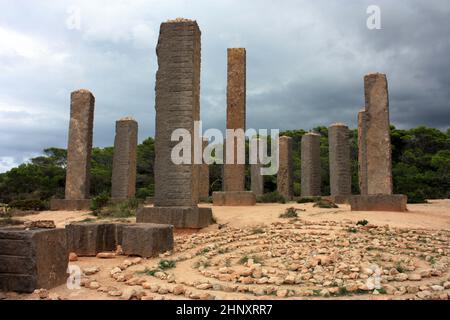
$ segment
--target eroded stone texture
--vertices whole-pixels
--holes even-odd
[[[138,125],[136,121],[130,118],[127,118],[116,121],[116,134],[115,138],[112,175],[112,180],[111,197],[115,199],[125,199],[134,197],[135,195],[137,156],[137,141]]]
[[[407,197],[404,195],[392,194],[388,195],[380,194],[374,195],[367,195],[353,196],[349,197],[350,206],[352,211],[387,211],[402,212],[407,211]]]
[[[358,114],[358,173],[360,193],[362,195],[368,195],[367,188],[367,161],[366,138],[366,110],[361,110]]]
[[[171,159],[171,150],[179,141],[171,141],[171,135],[175,129],[185,129],[191,133],[191,137],[194,137],[194,121],[199,121],[200,61],[201,46],[200,42],[201,32],[196,22],[187,20],[180,22],[167,22],[161,24],[158,44],[156,49],[159,67],[156,76],[156,107],[155,160],[155,206],[195,206],[198,201],[198,167],[191,160],[191,164],[174,164]],[[191,144],[192,154],[194,150],[194,142],[192,138]]]
[[[74,252],[80,256],[95,256],[97,253],[107,251],[113,251],[116,249],[116,245],[121,243],[121,228],[118,229],[116,224],[112,223],[70,223],[66,228],[67,245],[70,252]]]
[[[301,144],[301,193],[302,197],[315,196],[321,196],[321,176],[320,153],[320,135],[315,133],[307,133],[302,137]]]
[[[264,177],[261,173],[262,164],[260,163],[259,156],[256,164],[250,164],[251,182],[251,191],[256,195],[254,196],[259,196],[263,194],[264,192]],[[263,148],[262,153],[266,153],[267,144],[265,143],[260,144],[260,139],[254,138],[256,139],[252,142],[258,146],[258,151],[259,153],[259,148]]]
[[[230,191],[226,192],[213,192],[213,204],[216,206],[252,206],[256,204],[256,197],[253,192],[245,191]]]
[[[25,230],[17,228],[4,228],[0,230],[0,291],[32,292],[36,289],[41,288],[49,289],[65,283],[67,278],[68,253],[64,229],[45,229]]]
[[[386,75],[381,73],[372,73],[365,76],[364,80],[366,112],[365,130],[367,169],[367,190],[368,194],[392,194],[392,173],[391,150],[390,133],[389,110],[388,87]]]
[[[159,254],[173,249],[174,240],[173,237],[173,226],[165,224],[143,223],[137,223],[139,224],[124,225],[122,231],[122,245],[123,253],[127,255],[136,255],[147,258],[156,256]]]
[[[206,200],[209,196],[209,183],[210,185],[209,176],[209,165],[203,161],[199,169],[199,200],[202,201]],[[208,139],[204,139],[203,141],[202,152],[208,145]]]
[[[349,131],[348,127],[346,125],[337,123],[330,126],[328,132],[329,141],[330,183],[330,192],[332,197],[337,196],[351,195],[351,165],[350,154]]]
[[[194,146],[195,138],[198,134],[194,129],[194,121],[199,121],[200,109],[200,102],[199,98],[200,88],[201,33],[196,21],[182,19],[161,24],[159,38],[157,47],[158,67],[156,78],[156,100],[155,161],[155,186],[154,207],[144,207],[139,209],[137,213],[140,222],[159,223],[168,223],[180,228],[199,228],[204,227],[200,223],[212,224],[212,212],[210,208],[201,211],[197,206],[199,195],[198,191],[199,165],[194,163]],[[175,164],[171,159],[172,148],[180,142],[171,140],[171,134],[178,129],[186,129],[191,135],[191,162],[187,164]]]
[[[263,177],[261,174],[261,169],[262,165],[258,163],[259,164],[251,164],[250,166],[251,180],[251,191],[256,195],[254,196],[259,196],[263,194],[264,192],[264,182]]]
[[[285,197],[286,200],[291,200],[293,196],[293,174],[292,151],[292,137],[283,136],[279,138],[279,168],[277,176],[277,189],[278,193]]]
[[[82,89],[71,93],[71,105],[67,159],[67,166],[65,192],[65,199],[69,200],[88,199],[90,187],[90,172],[92,145],[94,109],[95,99],[90,91]]]
[[[243,48],[228,48],[227,53],[228,59],[227,68],[227,129],[241,129],[245,131],[246,125],[246,50]],[[233,160],[227,158],[226,152],[224,152],[225,158],[227,163],[233,162],[233,164],[224,164],[223,169],[223,191],[245,191],[245,164],[237,164],[237,139],[235,139],[234,148],[235,151]]]

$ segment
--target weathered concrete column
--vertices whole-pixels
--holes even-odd
[[[246,50],[243,48],[229,48],[227,51],[227,57],[228,61],[227,68],[227,129],[237,130],[240,129],[245,132],[246,108]],[[245,164],[238,164],[237,149],[238,151],[238,139],[234,138],[234,156],[232,158],[226,151],[226,144],[224,147],[225,164],[223,166],[223,192],[213,192],[213,201],[214,205],[222,205],[239,206],[254,205],[256,202],[256,196],[251,192],[245,190]],[[233,143],[227,139],[226,143]]]
[[[292,150],[292,138],[287,136],[279,137],[279,168],[277,176],[277,189],[278,193],[282,195],[287,201],[292,200],[293,196],[293,173]]]
[[[390,133],[389,108],[388,86],[386,75],[381,73],[370,73],[364,77],[365,99],[365,110],[358,113],[358,120],[359,168],[361,195],[351,197],[350,205],[352,210],[361,211],[369,210],[372,211],[405,211],[407,199],[405,195],[393,195],[391,150]]]
[[[301,144],[301,193],[302,197],[317,196],[321,196],[321,175],[320,152],[320,135],[315,133],[307,133],[302,137]]]
[[[350,154],[349,131],[348,127],[344,124],[337,123],[331,125],[328,130],[329,146],[329,155],[330,185],[331,197],[334,202],[339,203],[346,203],[348,200],[348,196],[351,195],[351,165]]]
[[[112,176],[112,182],[111,197],[114,199],[122,199],[133,198],[135,195],[137,160],[137,142],[138,124],[133,118],[124,118],[116,121],[116,133],[114,145],[114,150]]]
[[[358,113],[358,173],[360,193],[362,195],[368,195],[367,186],[367,161],[366,138],[366,113],[365,108]]]
[[[198,208],[198,164],[194,164],[194,121],[199,121],[200,111],[200,97],[201,33],[196,21],[181,19],[173,20],[161,24],[157,48],[158,65],[159,67],[156,76],[156,90],[155,101],[156,116],[155,145],[155,195],[153,208],[145,207],[139,210],[137,214],[137,222],[166,223],[179,228],[200,228],[209,225],[212,220],[212,213],[210,208]],[[178,129],[186,129],[190,134],[191,139],[190,143],[191,155],[190,163],[177,164],[172,161],[171,155],[173,147],[177,145],[180,141],[171,141],[171,134]]]
[[[250,164],[251,182],[251,190],[255,195],[256,196],[260,196],[264,194],[264,177],[265,176],[261,175],[261,171],[262,165],[259,160],[259,155],[258,158],[258,163],[254,164]],[[262,153],[266,154],[267,143],[260,143],[260,139],[258,138],[252,138],[255,139],[251,141],[258,146],[257,152],[259,153],[259,148],[263,148]]]
[[[203,162],[200,166],[199,171],[200,169],[199,176],[199,200],[202,201],[206,200],[209,196],[209,187],[210,183],[209,176],[209,166],[208,164]],[[202,152],[207,147],[209,142],[207,138],[204,138],[203,141]]]
[[[89,197],[90,189],[90,175],[93,131],[94,109],[95,99],[92,93],[84,89],[71,92],[70,120],[68,141],[66,179],[65,190],[65,199],[52,199],[51,204],[52,210],[80,210],[89,209],[90,203]]]

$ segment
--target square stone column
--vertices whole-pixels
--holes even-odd
[[[365,76],[364,80],[366,107],[365,135],[367,159],[367,188],[368,194],[392,194],[393,189],[392,184],[392,169],[391,152],[390,131],[389,110],[388,87],[386,75],[379,73],[372,73]]]
[[[321,175],[320,152],[320,135],[312,132],[306,134],[302,137],[301,144],[301,197],[321,196]]]
[[[362,195],[368,195],[367,186],[367,161],[366,138],[366,113],[365,108],[358,113],[358,173],[360,193]]]
[[[243,48],[228,48],[227,53],[228,60],[227,81],[227,129],[246,129],[246,50]],[[237,141],[234,141],[235,148],[234,155],[233,164],[224,164],[223,191],[245,191],[245,164],[237,164]],[[225,159],[227,159],[227,155],[225,151]]]
[[[283,136],[279,138],[279,168],[277,176],[277,191],[288,201],[292,200],[293,196],[293,174],[292,151],[292,137]]]
[[[241,129],[245,132],[246,126],[246,51],[244,48],[228,48],[227,53],[227,123],[226,125],[227,129]],[[224,152],[225,160],[223,167],[223,192],[213,192],[213,205],[244,206],[256,204],[256,195],[250,191],[245,191],[245,164],[237,164],[237,150],[238,148],[237,139],[234,139],[234,156],[231,160],[231,156]],[[225,144],[232,143],[227,138]],[[226,152],[226,144],[224,148]]]
[[[209,188],[210,184],[209,175],[209,165],[203,161],[203,162],[200,166],[199,171],[200,169],[199,176],[199,200],[201,201],[205,201],[209,196]],[[202,151],[204,151],[206,147],[207,147],[209,142],[207,138],[204,138],[203,141]]]
[[[257,197],[263,195],[264,193],[264,177],[261,173],[261,168],[263,167],[259,160],[259,155],[258,158],[258,163],[254,164],[250,164],[251,182],[251,190]],[[266,154],[266,149],[267,145],[264,140],[264,143],[260,143],[262,139],[258,138],[252,138],[255,139],[251,141],[258,146],[257,152],[259,153],[259,148],[263,148],[262,153]]]
[[[199,121],[200,111],[200,74],[201,52],[201,33],[196,21],[184,19],[175,19],[161,24],[157,48],[158,65],[159,67],[156,76],[156,84],[155,107],[156,111],[155,150],[155,188],[154,207],[143,207],[137,211],[137,222],[160,223],[172,224],[177,228],[202,228],[212,223],[212,212],[210,208],[201,208],[197,207],[198,199],[198,181],[199,165],[194,163],[194,136],[194,121]],[[190,133],[191,141],[191,162],[186,164],[175,164],[171,157],[172,148],[180,142],[171,140],[171,134],[178,129],[183,129]]]
[[[381,73],[370,73],[364,77],[365,99],[365,109],[358,114],[358,120],[359,170],[359,176],[361,195],[351,197],[350,203],[352,210],[359,211],[405,211],[407,199],[405,195],[393,195],[391,147],[390,136],[389,105],[388,86],[386,75]]]
[[[91,92],[87,90],[81,89],[71,93],[71,97],[70,120],[67,155],[67,162],[65,192],[65,199],[52,199],[51,204],[52,210],[76,210],[89,209],[90,205],[89,195],[90,189],[90,175],[93,133],[94,107],[95,99]]]
[[[349,131],[348,127],[344,124],[336,123],[330,126],[328,131],[329,145],[329,159],[330,181],[330,190],[332,200],[336,203],[345,203],[349,200],[347,199],[351,194],[351,163],[350,154]]]
[[[112,199],[126,199],[135,197],[136,184],[137,154],[138,124],[133,118],[124,118],[116,121],[116,133],[114,145],[114,150],[112,176],[112,184],[111,195]]]

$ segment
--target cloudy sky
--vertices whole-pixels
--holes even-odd
[[[254,128],[306,129],[339,121],[355,128],[357,113],[363,104],[363,75],[372,71],[384,72],[388,75],[391,104],[391,122],[398,127],[405,128],[426,125],[446,130],[450,125],[450,0],[412,0],[408,1],[376,0],[321,1],[217,0],[107,0],[64,1],[60,0],[0,0],[0,173],[38,154],[46,147],[66,147],[71,91],[81,88],[89,88],[96,96],[94,135],[94,146],[113,145],[115,120],[130,115],[139,121],[139,141],[154,134],[154,86],[157,63],[155,51],[160,23],[172,18],[183,17],[197,20],[202,32],[201,112],[204,128],[224,128],[226,105],[226,47],[243,47],[247,48],[247,126]],[[368,5],[378,5],[381,10],[381,30],[367,29]]]

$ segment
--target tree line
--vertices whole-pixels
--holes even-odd
[[[410,203],[417,203],[424,202],[428,199],[450,198],[450,129],[445,132],[433,128],[421,127],[405,130],[397,129],[391,125],[392,161],[393,180],[395,193],[406,194]],[[49,148],[44,150],[42,155],[34,158],[0,175],[0,203],[9,203],[14,200],[31,199],[46,201],[53,197],[58,198],[64,198],[65,172],[67,161],[67,153],[65,149],[57,148]],[[154,160],[155,156],[154,139],[150,137],[139,144],[137,150],[137,169],[136,198],[145,198],[154,194]],[[110,192],[111,186],[113,147],[93,148],[91,168],[91,196]],[[294,190],[294,195],[300,195],[301,190],[300,179],[301,170],[300,165],[300,146],[301,138],[307,131],[300,129],[281,132],[280,135],[286,135],[293,138]],[[321,147],[322,195],[328,195],[330,191],[329,182],[328,135],[328,127],[317,127],[312,130],[321,134]],[[352,170],[352,194],[359,194],[358,177],[358,162],[357,129],[350,131]],[[210,192],[222,190],[221,165],[213,164],[210,168]],[[264,176],[265,193],[276,190],[276,176]],[[250,189],[250,169],[247,165],[246,176],[246,187]]]

